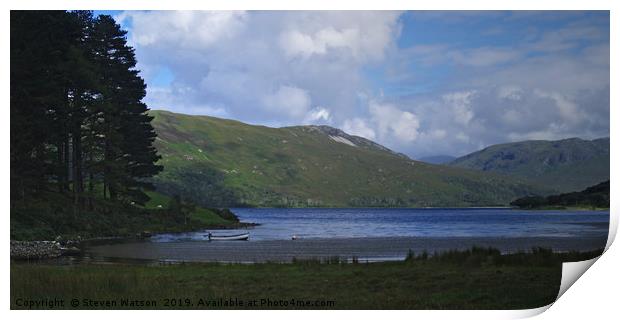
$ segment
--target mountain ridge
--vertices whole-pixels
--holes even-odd
[[[359,136],[351,135],[340,129],[326,125],[300,125],[298,126],[294,126],[280,127],[283,128],[299,128],[309,130],[317,130],[326,134],[329,135],[332,140],[346,144],[352,146],[358,146],[369,148],[373,148],[381,151],[385,151],[393,154],[403,158],[411,160],[408,156],[402,153],[397,152],[386,147],[369,139]],[[337,139],[342,138],[344,139]]]
[[[609,179],[609,159],[610,141],[609,137],[605,137],[589,140],[574,137],[560,140],[531,140],[493,145],[480,150],[458,158],[446,165],[451,166],[510,175],[526,179],[534,184],[553,186],[553,188],[561,192],[578,191],[593,184]]]

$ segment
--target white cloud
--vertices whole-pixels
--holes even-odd
[[[164,47],[168,45],[174,45],[178,49],[185,49],[206,48],[225,38],[232,38],[244,27],[247,13],[238,11],[125,11],[115,18],[122,25],[132,24],[132,36],[129,42],[142,47]]]
[[[525,116],[518,111],[513,109],[511,109],[505,111],[501,118],[504,123],[508,125],[515,126],[519,124],[525,117]]]
[[[372,140],[376,139],[376,134],[374,130],[366,123],[366,120],[359,118],[349,119],[344,121],[342,128],[342,130],[351,135],[354,135],[366,138]]]
[[[298,118],[306,114],[311,104],[311,98],[307,91],[293,86],[283,85],[278,88],[278,90],[270,94],[263,96],[262,101],[265,109],[275,114],[282,113],[294,118]]]
[[[458,132],[455,137],[458,140],[462,142],[468,142],[470,141],[470,137],[466,134],[463,132]]]
[[[331,118],[330,112],[328,109],[318,106],[317,107],[309,111],[303,121],[304,124],[309,124],[321,122],[328,123],[330,123],[332,119]]]
[[[580,41],[585,40],[589,41],[599,39],[604,36],[603,32],[598,28],[594,26],[585,25],[579,25],[578,22],[564,27],[551,30],[542,33],[536,41],[529,45],[529,49],[537,51],[548,52],[554,52],[566,50],[574,48],[580,45]]]
[[[327,53],[328,49],[345,48],[351,51],[352,55],[357,55],[359,49],[359,30],[355,29],[349,29],[338,31],[332,28],[327,28],[320,31],[313,35],[305,34],[298,31],[299,30],[288,31],[282,34],[280,38],[280,43],[287,56],[291,57],[300,56],[307,58],[314,54],[319,55],[323,55]]]
[[[519,58],[520,52],[512,49],[485,47],[479,48],[460,51],[455,51],[450,54],[451,58],[457,63],[476,67],[482,67],[495,65],[509,62]]]
[[[384,11],[289,11],[285,12],[265,11],[238,12],[178,11],[152,11],[146,12],[128,11],[116,17],[126,26],[131,26],[130,43],[135,47],[140,69],[148,76],[147,100],[152,108],[178,109],[172,102],[182,104],[185,108],[212,105],[221,106],[230,117],[246,122],[276,125],[294,125],[306,122],[328,122],[341,123],[354,113],[358,100],[357,93],[369,90],[363,74],[367,62],[378,62],[386,56],[386,52],[396,49],[394,44],[400,30],[399,21],[400,12]],[[179,93],[174,91],[156,92],[150,89],[155,85],[148,82],[164,65],[173,75],[172,86],[193,89],[182,96],[165,96]],[[322,112],[312,106],[338,106]]]
[[[408,49],[397,46],[402,20],[400,12],[382,11],[272,11],[226,12],[129,11],[117,16],[130,29],[129,42],[135,47],[140,69],[148,82],[146,102],[152,108],[225,117],[247,122],[276,126],[321,123],[336,125],[348,133],[365,137],[412,156],[444,154],[460,155],[490,144],[520,139],[536,138],[599,137],[609,133],[609,41],[604,27],[572,23],[560,28],[546,25],[539,29],[528,29],[523,38],[506,23],[502,36],[511,37],[511,46],[493,44],[493,35],[481,46],[467,42],[414,42]],[[418,19],[430,18],[456,26],[467,21],[502,13],[479,13],[444,12],[440,13],[415,13]],[[170,86],[164,88],[150,82],[162,68],[173,74]]]
[[[538,97],[551,99],[558,111],[558,114],[566,121],[573,123],[579,122],[583,118],[587,116],[580,111],[577,105],[567,97],[559,93],[555,92],[546,92],[537,89],[534,92]]]
[[[351,59],[358,61],[378,60],[384,57],[385,51],[391,44],[400,31],[400,27],[397,19],[400,13],[388,11],[381,12],[359,11],[340,12],[333,11],[320,13],[314,12],[303,12],[299,14],[297,20],[288,22],[287,28],[279,34],[279,45],[289,58],[301,57],[306,59],[315,56],[323,56],[331,53],[344,59]]]
[[[389,140],[390,137],[394,137],[401,142],[413,142],[418,137],[418,129],[420,125],[418,118],[415,114],[407,111],[403,111],[391,104],[381,103],[374,101],[370,101],[369,106],[369,111],[372,119],[378,129],[379,135],[382,140]]]
[[[456,92],[445,94],[442,98],[445,104],[449,106],[451,111],[453,112],[455,121],[462,124],[467,125],[474,117],[474,113],[471,107],[471,98],[475,95],[476,91],[464,91],[462,92]]]
[[[437,139],[438,140],[446,138],[447,134],[447,131],[442,129],[434,129],[436,130],[431,130],[430,135],[433,139]]]
[[[517,86],[514,86],[508,85],[506,86],[501,86],[499,89],[497,94],[499,99],[506,99],[510,100],[519,101],[522,99],[523,94],[523,90]]]
[[[188,103],[183,97],[186,95],[191,95],[194,89],[187,87],[177,87],[171,86],[169,87],[150,87],[150,95],[145,100],[146,104],[152,106],[155,104],[150,102],[153,100],[157,101],[157,107],[153,107],[152,109],[174,110],[176,112],[187,114],[196,114],[205,115],[223,118],[229,118],[230,115],[225,108],[221,105],[205,103],[200,104]],[[168,107],[170,106],[174,106],[174,108]]]
[[[413,106],[412,110],[420,119],[419,137],[410,146],[419,154],[440,154],[461,155],[477,150],[482,146],[511,141],[520,141],[534,139],[548,139],[552,140],[576,137],[590,139],[608,135],[609,127],[607,89],[603,88],[593,91],[587,95],[574,96],[570,94],[529,88],[523,88],[507,90],[504,85],[495,87],[477,88],[474,95],[467,91],[457,91],[445,93],[439,98],[434,97],[419,101],[408,101],[407,104]],[[445,135],[437,134],[437,130],[445,130]]]

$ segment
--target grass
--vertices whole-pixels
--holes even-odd
[[[501,255],[494,249],[475,248],[462,252],[453,251],[435,255],[411,254],[407,261],[374,263],[345,263],[336,258],[320,260],[299,260],[289,264],[270,263],[245,265],[241,264],[189,264],[158,266],[130,265],[79,265],[71,266],[20,264],[11,263],[11,309],[22,309],[16,301],[34,301],[44,299],[65,299],[65,308],[72,309],[68,302],[72,299],[79,299],[81,309],[105,309],[110,307],[84,305],[84,298],[96,301],[117,301],[113,309],[129,308],[184,309],[225,309],[229,308],[272,309],[306,308],[311,309],[517,309],[541,307],[554,301],[558,293],[561,276],[561,262],[589,259],[601,253],[553,253],[549,250],[537,249],[532,253]],[[138,307],[121,305],[122,299],[155,301],[155,305]],[[222,305],[222,301],[243,301],[245,305],[230,307]],[[220,302],[216,307],[207,304]],[[255,306],[247,304],[256,300]],[[309,305],[298,305],[300,301]]]

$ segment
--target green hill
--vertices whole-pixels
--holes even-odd
[[[494,174],[485,174],[475,171],[436,165],[415,161],[364,138],[349,135],[337,129],[325,126],[301,126],[278,128],[250,125],[235,121],[203,116],[191,116],[162,111],[150,111],[154,119],[152,123],[158,135],[155,145],[162,156],[163,171],[154,180],[158,190],[169,195],[180,194],[204,206],[439,206],[475,206],[504,205],[521,196],[543,193],[547,190],[532,188],[518,179]]]
[[[507,174],[526,179],[532,183],[554,189],[560,192],[567,192],[581,190],[596,183],[609,179],[610,163],[610,138],[604,138],[592,140],[584,140],[577,138],[555,141],[528,141],[495,145],[459,158],[451,162],[450,166]]]

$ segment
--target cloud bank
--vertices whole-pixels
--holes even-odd
[[[461,155],[495,143],[528,139],[592,138],[609,135],[609,14],[542,13],[535,16],[502,12],[471,13],[463,20],[458,12],[394,12],[390,11],[314,12],[297,11],[289,12],[125,11],[115,17],[129,32],[129,43],[136,48],[140,69],[148,84],[146,103],[152,108],[238,119],[245,122],[275,126],[306,124],[328,124],[373,140],[414,157],[442,154]]]

